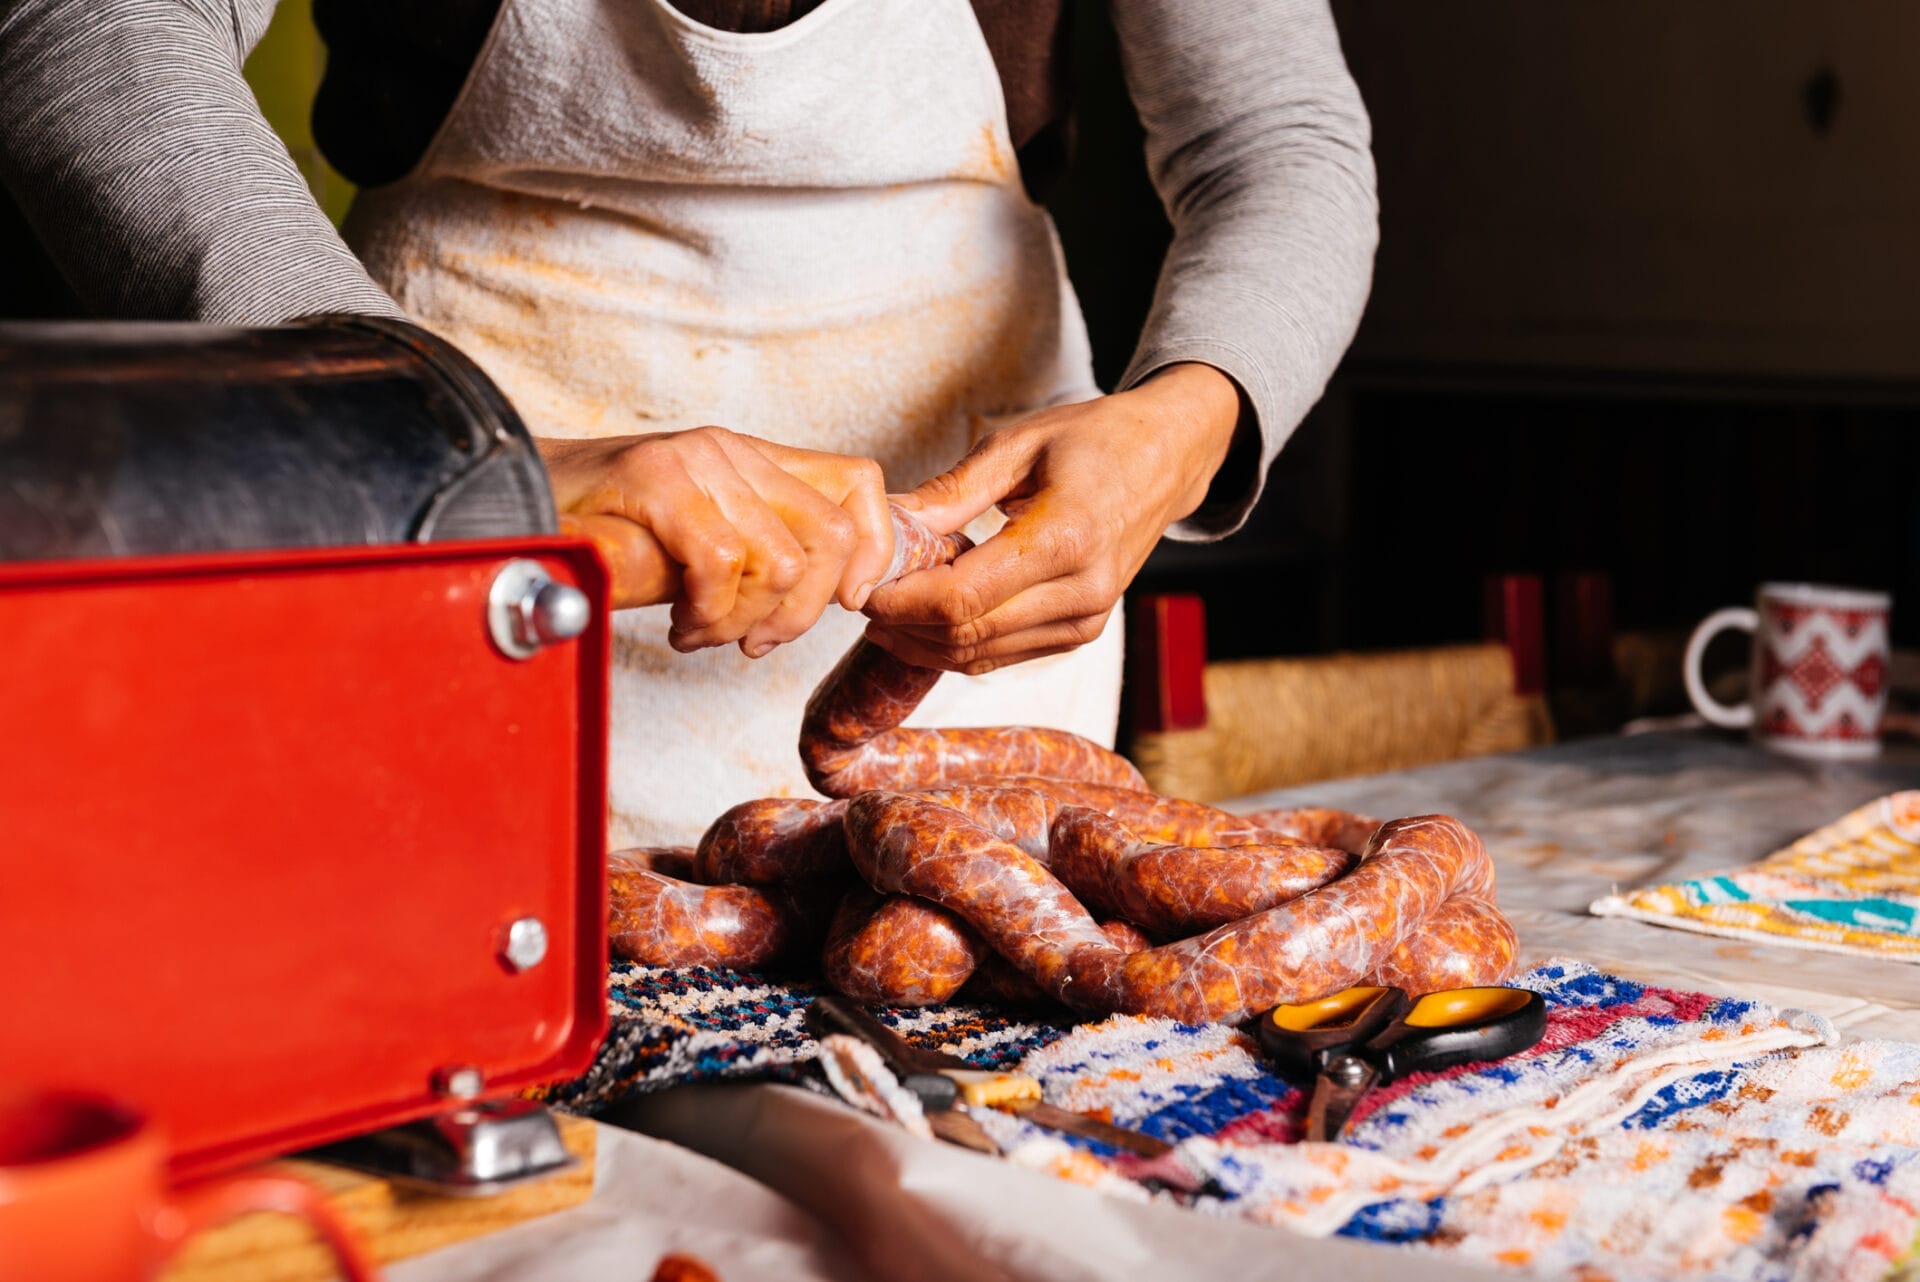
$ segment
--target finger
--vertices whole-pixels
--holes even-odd
[[[800,550],[804,563],[799,577],[774,609],[751,627],[741,639],[741,649],[751,657],[761,657],[777,645],[793,639],[811,628],[834,598],[857,538],[852,520],[840,507],[806,484],[770,464],[763,464],[770,475],[753,477],[756,487],[783,521]]]
[[[1025,626],[1010,627],[987,638],[957,637],[921,629],[897,629],[875,624],[868,633],[897,649],[911,648],[914,655],[936,657],[941,668],[964,671],[983,659],[997,663],[1017,661],[1039,649],[1086,644],[1100,635],[1111,613],[1111,602],[1086,609],[1083,596],[1065,587],[1052,592],[1037,591],[1029,595],[1044,598],[1034,604],[1035,622]]]
[[[948,533],[958,529],[1019,489],[1026,480],[1044,440],[1042,434],[1010,428],[986,437],[951,469],[930,479],[897,500],[901,506],[914,512],[937,532]]]
[[[858,611],[864,608],[872,592],[891,563],[894,553],[894,527],[883,476],[878,464],[874,464],[870,474],[855,478],[856,482],[840,499],[840,506],[853,523],[857,537],[853,554],[848,558],[836,587],[836,598],[844,609]]]
[[[893,560],[893,524],[882,469],[874,460],[801,449],[751,438],[736,438],[752,446],[779,468],[803,482],[840,507],[853,522],[855,540],[834,594],[844,608],[857,611],[864,606],[868,594]]]
[[[915,637],[876,626],[868,628],[867,636],[876,644],[903,661],[917,666],[959,672],[977,676],[1019,663],[1075,649],[1100,636],[1108,617],[1103,614],[1070,620],[1060,620],[999,639],[977,652],[955,653],[946,647],[928,644]]]
[[[1095,573],[1086,562],[1100,541],[1093,528],[1094,519],[1054,505],[1048,512],[1028,511],[1010,520],[997,534],[957,558],[951,565],[922,571],[875,592],[868,603],[868,614],[886,625],[928,624],[951,625],[980,620],[1021,593],[1065,575]],[[1120,585],[1114,585],[1113,597],[1117,599]]]
[[[880,626],[913,637],[927,644],[952,648],[974,647],[1031,628],[1063,619],[1104,616],[1119,600],[1119,591],[1102,592],[1104,577],[1092,571],[1070,572],[1018,592],[1013,598],[980,617],[956,623],[898,623],[886,618],[875,617]]]
[[[682,567],[682,589],[672,605],[672,627],[697,627],[720,622],[733,612],[747,558],[746,540],[706,490],[689,475],[677,459],[662,457],[656,461],[652,483],[644,492],[646,500],[628,513],[612,502],[605,505],[651,530],[670,558]]]
[[[681,569],[650,531],[623,517],[599,513],[560,516],[561,533],[590,540],[606,565],[610,576],[610,608],[620,609],[658,604],[673,600],[682,590]]]
[[[806,566],[806,554],[783,519],[755,488],[742,481],[722,480],[708,482],[717,506],[736,531],[743,550],[732,607],[720,619],[711,621],[675,606],[668,640],[677,648],[688,650],[735,642],[779,607],[790,590],[800,581]]]
[[[814,625],[834,598],[839,575],[839,560],[809,556],[800,581],[770,613],[750,627],[740,641],[741,650],[751,658],[760,658],[776,647],[800,636]]]

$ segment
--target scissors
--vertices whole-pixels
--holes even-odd
[[[1287,1076],[1315,1079],[1307,1119],[1308,1140],[1337,1141],[1359,1101],[1370,1090],[1407,1074],[1499,1059],[1534,1047],[1544,1037],[1547,1010],[1540,994],[1512,987],[1481,987],[1436,991],[1415,1000],[1397,986],[1356,986],[1309,1003],[1276,1006],[1257,1020],[1256,1040]]]

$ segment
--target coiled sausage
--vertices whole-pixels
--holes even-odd
[[[1106,939],[1086,909],[1039,863],[954,810],[910,795],[874,791],[854,799],[845,817],[851,856],[862,876],[877,889],[915,895],[955,912],[1053,998],[1078,1009],[1163,1015],[1188,1021],[1238,1021],[1278,1003],[1310,1000],[1358,982],[1391,957],[1402,941],[1455,894],[1472,899],[1492,893],[1491,866],[1477,837],[1449,816],[1428,816],[1394,821],[1378,829],[1354,872],[1299,898],[1187,939],[1128,954]],[[1493,939],[1486,969],[1504,972],[1512,960]]]
[[[1045,728],[917,729],[902,724],[941,677],[859,641],[813,693],[801,726],[800,753],[810,781],[831,800],[769,799],[733,807],[709,828],[698,848],[619,853],[612,857],[612,937],[617,955],[657,965],[763,966],[803,956],[826,934],[824,966],[830,984],[870,1004],[934,1005],[967,988],[1009,999],[1042,995],[1084,1010],[1162,1014],[1188,1020],[1238,1020],[1278,1002],[1309,1000],[1368,977],[1418,991],[1499,981],[1517,953],[1512,929],[1493,904],[1492,868],[1476,836],[1445,815],[1380,822],[1334,809],[1292,808],[1241,815],[1152,793],[1125,758],[1077,736]],[[895,508],[896,553],[887,579],[950,561],[968,546],[962,537],[937,535]]]

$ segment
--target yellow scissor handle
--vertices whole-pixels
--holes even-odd
[[[1433,992],[1418,999],[1402,1020],[1406,1025],[1419,1028],[1448,1027],[1475,1023],[1514,1013],[1530,1002],[1531,993],[1527,990],[1504,987],[1476,987]]]
[[[1270,1019],[1277,1028],[1296,1033],[1344,1026],[1359,1021],[1376,1004],[1394,990],[1381,986],[1355,986],[1311,1002],[1277,1006],[1271,1012]]]

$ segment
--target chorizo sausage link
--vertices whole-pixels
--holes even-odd
[[[1331,847],[1359,855],[1381,824],[1380,820],[1341,810],[1319,807],[1268,808],[1243,814],[1242,820],[1258,828],[1295,837],[1314,845]]]
[[[1333,849],[1291,843],[1276,845],[1191,846],[1139,840],[1126,826],[1098,810],[1065,806],[1053,823],[1047,859],[1049,869],[1087,908],[1129,921],[1156,936],[1174,937],[1219,926],[1311,893],[1349,871],[1357,857]]]
[[[887,569],[877,581],[877,585],[889,584],[910,574],[949,563],[973,546],[972,541],[962,533],[937,534],[916,517],[893,504],[889,504],[894,542],[893,554]]]
[[[1485,899],[1455,894],[1432,915],[1417,925],[1377,967],[1367,982],[1400,986],[1416,996],[1436,990],[1501,984],[1511,975],[1519,951],[1513,927],[1492,903]]]
[[[656,870],[710,885],[733,883],[766,885],[853,873],[847,854],[842,820],[847,803],[844,799],[830,800],[773,798],[744,802],[721,814],[703,835],[684,872],[656,866]],[[975,785],[927,792],[928,796],[964,811],[998,835],[1043,858],[1055,805],[1034,791]]]
[[[1021,787],[1003,787],[996,784],[969,784],[949,787],[917,790],[915,794],[932,803],[952,808],[967,816],[991,834],[1018,847],[1035,859],[1046,862],[1054,824],[1061,806],[1039,790]]]
[[[846,802],[777,798],[745,802],[726,811],[704,833],[693,858],[694,879],[712,885],[727,883],[775,884],[850,873],[842,822]]]
[[[811,784],[825,795],[845,798],[876,787],[915,788],[1009,774],[1035,774],[1145,788],[1145,781],[1126,759],[1079,736],[1057,730],[1029,727],[943,730],[908,729],[901,726],[939,679],[940,672],[907,664],[862,637],[816,689],[808,703],[800,734],[800,756]],[[883,582],[948,562],[972,545],[964,536],[933,534],[914,516],[894,506],[895,557]]]
[[[838,883],[818,882],[779,887],[695,884],[660,870],[666,867],[685,867],[692,855],[682,847],[665,850],[621,851],[609,856],[609,941],[615,957],[642,964],[667,967],[714,966],[754,969],[794,959],[816,944],[844,887]]]
[[[1435,815],[1400,819],[1381,826],[1367,844],[1358,867],[1348,875],[1301,898],[1175,944],[1122,958],[1098,957],[1082,978],[1120,1011],[1155,1011],[1191,1021],[1214,1019],[1236,1022],[1275,1004],[1311,1000],[1359,982],[1454,894],[1477,899],[1492,894],[1492,866],[1478,837],[1452,817]],[[1405,976],[1421,992],[1437,987],[1416,973]]]
[[[1491,867],[1477,839],[1455,821],[1437,816],[1385,824],[1341,811],[1302,807],[1243,815],[1153,794],[1125,758],[1069,733],[1039,728],[921,729],[902,725],[942,675],[907,664],[863,639],[853,646],[810,697],[798,745],[809,780],[833,801],[769,799],[733,807],[710,827],[697,850],[625,851],[611,858],[613,944],[618,955],[658,965],[764,966],[815,945],[831,913],[825,968],[833,985],[864,1001],[911,1006],[945,1001],[984,968],[973,989],[1046,994],[1081,1009],[1169,1014],[1184,1019],[1237,1019],[1279,1001],[1306,1000],[1371,975],[1415,989],[1496,981],[1513,964],[1514,932],[1492,904]],[[946,563],[970,546],[963,536],[937,534],[895,507],[895,554],[883,582]],[[849,866],[873,886],[840,895]],[[1154,948],[1136,926],[1176,940]],[[1087,908],[1125,918],[1100,927]]]
[[[988,950],[978,934],[954,914],[929,903],[905,896],[881,896],[861,886],[846,893],[835,913],[822,959],[824,976],[836,990],[868,1005],[921,1007],[945,1003],[972,977]]]
[[[1008,775],[1038,775],[1143,789],[1146,781],[1127,759],[1076,734],[1047,728],[1017,727],[938,729],[910,728],[900,725],[938,681],[940,672],[910,665],[863,638],[852,647],[809,699],[800,734],[800,755],[810,783],[828,797],[849,797],[878,788],[917,789]]]
[[[1260,827],[1246,817],[1200,803],[1131,788],[1075,780],[1015,775],[983,781],[999,786],[1032,789],[1065,806],[1080,806],[1099,811],[1117,821],[1138,840],[1182,846],[1313,844],[1294,834]]]
[[[1359,867],[1345,877],[1300,898],[1181,941],[1133,953],[1123,952],[1102,934],[1084,907],[1036,861],[953,810],[910,796],[876,791],[854,799],[846,816],[850,853],[862,876],[878,889],[919,895],[957,913],[1054,998],[1079,1009],[1164,1015],[1192,1022],[1241,1020],[1274,1004],[1314,999],[1357,982],[1393,953],[1401,941],[1457,891],[1473,899],[1491,891],[1491,875],[1484,848],[1470,831],[1453,819],[1437,815],[1394,821],[1376,832]]]
[[[1048,781],[1028,778],[1002,786],[978,785],[918,791],[922,800],[956,809],[993,835],[1012,844],[1050,869],[1088,908],[1167,938],[1217,926],[1307,893],[1347,871],[1357,859],[1343,852],[1276,836],[1276,844],[1252,844],[1261,834],[1224,813],[1187,803],[1171,806],[1120,805],[1149,835],[1094,808],[1058,804],[1048,795]],[[1102,786],[1068,783],[1065,794],[1108,803],[1148,795]],[[1217,819],[1229,820],[1227,836],[1248,844],[1220,847],[1202,843],[1216,834]],[[1195,839],[1193,844],[1173,844],[1158,838],[1172,832]]]
[[[961,992],[962,999],[1022,1006],[1051,1005],[1053,1000],[1038,985],[1005,958],[983,947],[984,955],[972,978]],[[1120,919],[1101,922],[1100,929],[1117,947],[1126,952],[1137,952],[1153,946],[1153,942],[1135,927]]]

